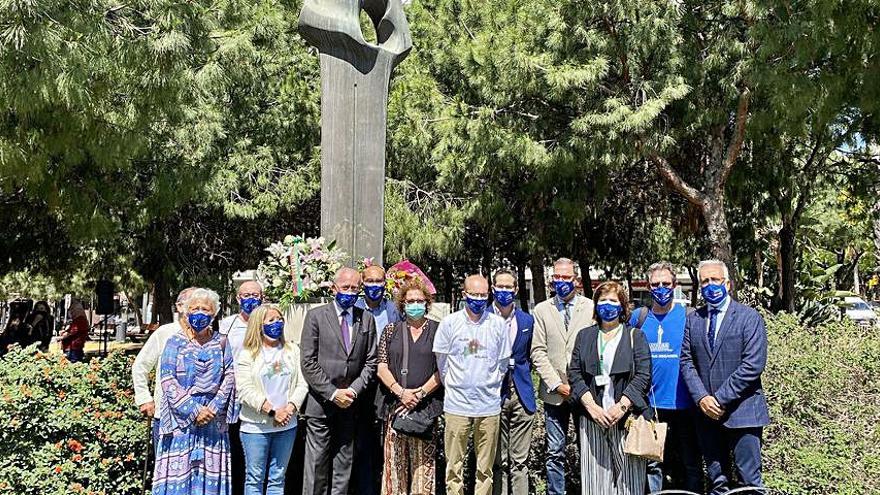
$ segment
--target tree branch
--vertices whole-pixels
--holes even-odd
[[[671,187],[691,203],[701,208],[704,198],[702,193],[684,181],[667,160],[653,152],[649,152],[648,157],[651,162],[655,164],[658,172],[667,183]]]
[[[723,188],[742,150],[744,139],[751,95],[750,89],[746,86],[741,90],[735,119],[735,125],[733,135],[729,144],[719,177],[719,183],[714,186],[719,189]]]

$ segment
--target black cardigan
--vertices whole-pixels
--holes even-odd
[[[631,414],[640,414],[649,420],[653,416],[647,396],[651,381],[652,370],[650,349],[643,331],[625,325],[610,372],[610,376],[614,387],[614,397],[617,402],[625,395],[632,403]],[[571,362],[568,369],[568,375],[572,392],[571,401],[576,403],[581,409],[585,409],[580,398],[589,391],[595,401],[598,405],[602,403],[594,377],[600,374],[598,349],[599,325],[594,325],[580,331],[576,339]],[[625,418],[618,422],[618,427],[623,428]],[[629,342],[631,331],[634,346]]]

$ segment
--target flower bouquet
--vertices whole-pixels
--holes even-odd
[[[265,250],[270,254],[259,264],[258,275],[265,288],[264,292],[267,298],[284,307],[294,303],[305,303],[324,297],[330,297],[334,274],[343,266],[348,257],[346,253],[336,247],[335,241],[327,242],[323,237],[307,238],[300,236],[287,235],[282,241],[273,243]]]

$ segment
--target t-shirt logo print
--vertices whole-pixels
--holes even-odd
[[[481,344],[478,339],[474,338],[469,341],[467,346],[465,349],[464,355],[467,356],[476,355],[480,350],[485,349],[485,346]]]

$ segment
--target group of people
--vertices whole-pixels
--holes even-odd
[[[26,303],[31,301],[20,301],[21,304],[13,303],[10,309],[10,314],[6,324],[0,332],[0,357],[8,351],[9,346],[14,344],[24,349],[36,343],[40,350],[47,351],[54,333],[54,320],[47,301],[38,301],[33,304],[33,308],[29,311]]]
[[[384,269],[374,265],[361,272],[345,267],[335,274],[332,302],[307,312],[299,343],[285,341],[284,313],[264,300],[261,285],[247,281],[237,289],[240,312],[212,325],[220,307],[218,294],[205,288],[188,288],[177,297],[178,321],[156,329],[137,357],[133,370],[136,403],[153,421],[155,456],[153,494],[231,494],[234,463],[243,465],[245,494],[281,494],[300,420],[305,431],[303,494],[435,494],[438,452],[445,452],[445,493],[463,494],[469,443],[476,461],[475,494],[530,494],[528,464],[538,397],[543,401],[546,429],[546,493],[565,494],[567,469],[579,471],[583,494],[636,495],[672,488],[721,495],[737,485],[761,487],[761,432],[769,419],[760,377],[766,361],[767,334],[759,313],[731,299],[728,267],[716,260],[700,262],[699,277],[705,306],[691,312],[673,300],[677,277],[670,263],[654,263],[647,273],[653,304],[632,312],[626,289],[613,280],[598,285],[591,301],[576,291],[574,262],[563,257],[553,264],[553,295],[528,313],[516,306],[518,289],[516,273],[501,268],[489,279],[473,274],[463,282],[464,308],[436,321],[428,317],[434,296],[419,277],[410,278],[388,299]],[[629,420],[638,416],[668,424],[664,462],[652,461],[623,452]],[[575,427],[580,466],[566,466],[569,425]],[[541,379],[536,394],[532,371]]]

